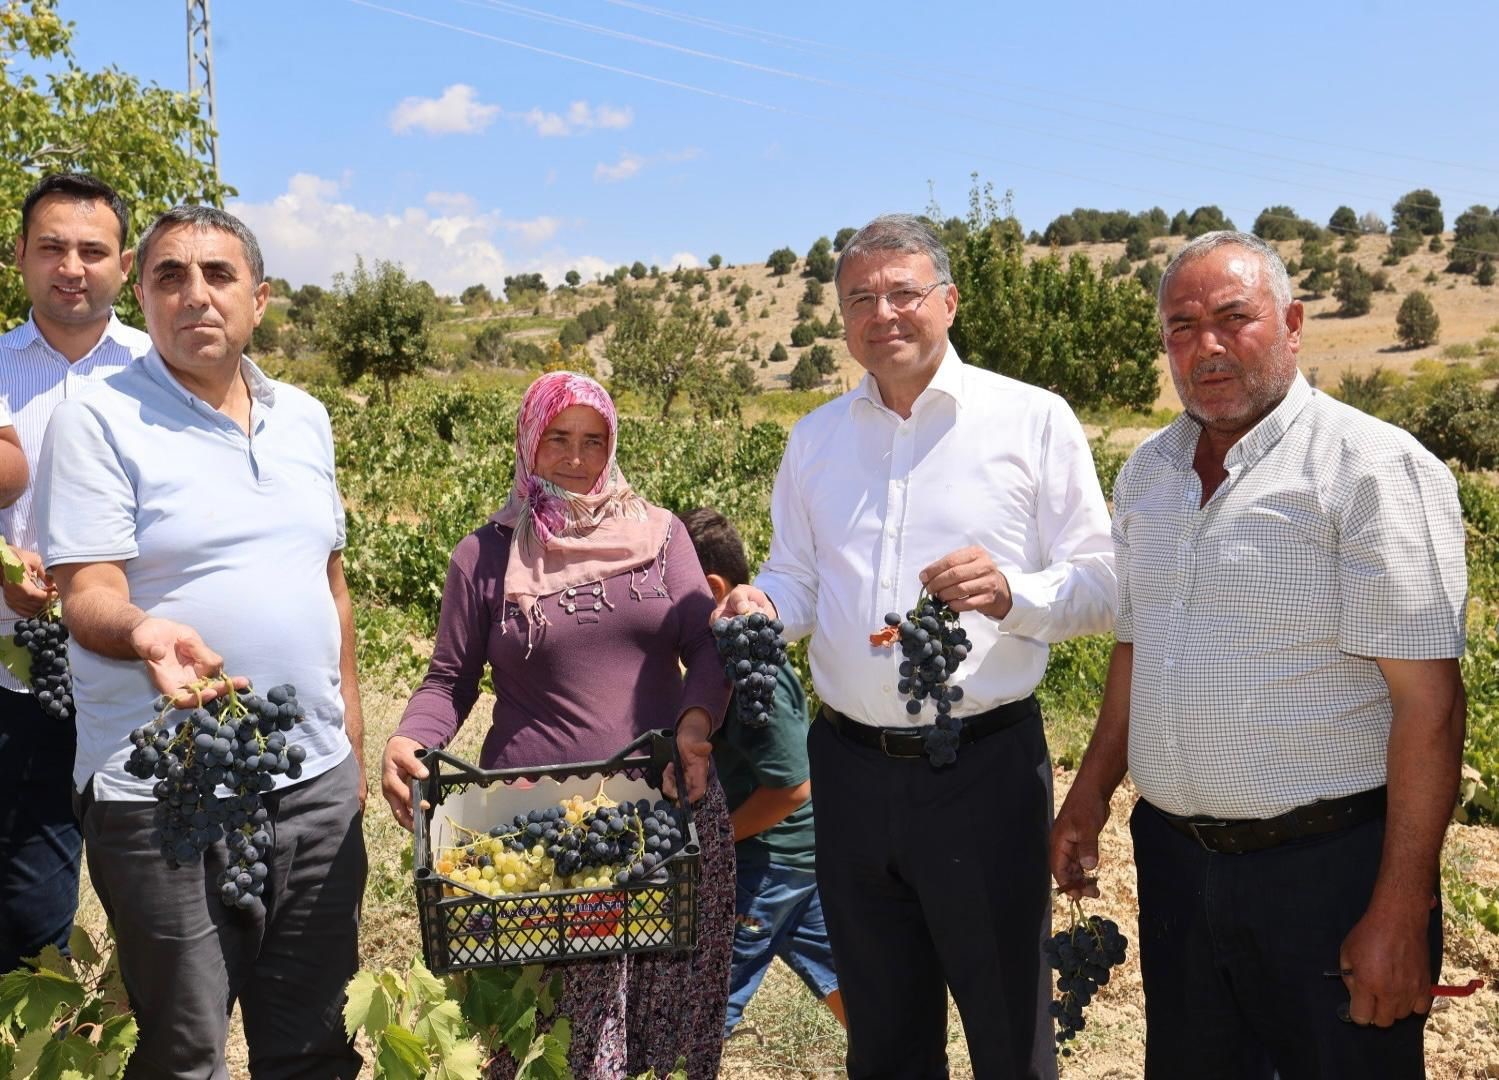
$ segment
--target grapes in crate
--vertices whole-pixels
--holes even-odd
[[[55,601],[35,617],[16,621],[13,642],[27,649],[30,659],[29,685],[38,705],[46,717],[70,723],[75,716],[68,656],[68,632],[60,617]]]
[[[1102,986],[1109,981],[1111,970],[1124,962],[1128,943],[1113,920],[1094,915],[1083,918],[1079,905],[1073,904],[1073,922],[1068,928],[1057,932],[1042,947],[1049,965],[1056,973],[1057,997],[1050,1003],[1049,1013],[1057,1022],[1056,1042],[1062,1056],[1071,1056],[1071,1048],[1066,1046],[1085,1025],[1084,1010]]]
[[[267,877],[272,844],[263,794],[273,789],[278,775],[296,781],[301,775],[306,752],[287,737],[304,716],[293,686],[286,684],[271,688],[263,698],[249,691],[233,691],[170,719],[175,710],[169,697],[158,698],[156,720],[130,732],[131,751],[124,771],[141,780],[156,780],[153,841],[172,868],[198,863],[209,846],[224,840],[232,860],[219,876],[215,886],[224,905],[246,911],[261,903]]]
[[[956,762],[963,722],[951,710],[963,697],[963,687],[952,684],[952,679],[970,651],[970,642],[957,614],[940,598],[929,595],[923,589],[914,608],[903,616],[895,611],[884,616],[885,628],[871,636],[871,643],[879,644],[899,643],[903,658],[899,666],[898,692],[906,697],[906,711],[914,717],[921,714],[925,702],[932,702],[936,715],[935,721],[925,732],[924,744],[929,761],[938,768]]]
[[[715,620],[712,627],[719,653],[724,662],[725,676],[734,683],[739,720],[748,728],[763,728],[769,725],[777,677],[787,658],[782,622],[759,612]]]
[[[458,888],[489,897],[575,889],[620,887],[649,880],[686,842],[687,828],[680,811],[663,800],[616,803],[601,793],[590,801],[576,795],[546,809],[533,809],[483,833],[461,830],[470,837],[465,843],[439,850],[434,869],[455,885],[444,888],[448,895],[458,895]]]

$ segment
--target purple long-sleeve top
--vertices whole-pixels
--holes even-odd
[[[430,747],[446,745],[465,721],[477,698],[484,664],[491,666],[496,695],[491,726],[480,753],[482,768],[540,766],[606,759],[649,728],[672,727],[687,710],[701,706],[718,726],[730,693],[708,624],[714,600],[685,527],[675,517],[661,555],[648,566],[542,598],[547,625],[533,629],[528,657],[528,627],[516,604],[505,602],[503,585],[512,531],[491,521],[462,540],[453,552],[444,591],[436,640],[427,675],[408,704],[396,732]]]

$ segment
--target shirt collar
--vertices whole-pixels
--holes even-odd
[[[930,382],[917,398],[912,408],[912,416],[923,408],[923,404],[933,392],[948,396],[961,408],[963,401],[962,389],[964,364],[949,340],[944,356]],[[854,401],[864,400],[880,410],[890,412],[883,400],[873,375],[867,372],[854,392]]]
[[[199,400],[179,382],[154,345],[142,359],[143,366],[152,379],[189,404]],[[275,403],[274,382],[247,356],[241,356],[240,369],[253,400],[267,407],[273,407]]]
[[[1314,392],[1298,369],[1288,392],[1278,405],[1230,448],[1225,457],[1225,468],[1232,469],[1255,462],[1275,446],[1313,396]],[[1200,424],[1184,412],[1163,429],[1156,443],[1159,452],[1173,462],[1180,470],[1191,467],[1202,429]]]
[[[11,338],[10,345],[17,350],[23,350],[34,344],[38,344],[52,355],[66,360],[46,339],[35,322],[33,309],[24,323],[14,329],[7,337]],[[110,318],[97,342],[84,356],[80,358],[79,362],[89,359],[106,340],[116,344],[127,345],[122,339],[127,328],[112,309]]]

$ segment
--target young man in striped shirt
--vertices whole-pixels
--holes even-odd
[[[130,270],[132,254],[125,246],[128,217],[123,201],[108,185],[82,174],[52,174],[37,183],[22,204],[22,228],[14,252],[32,308],[27,321],[0,337],[0,389],[26,461],[35,464],[55,405],[126,367],[150,348],[148,336],[119,322],[112,308]],[[65,946],[76,910],[81,839],[71,802],[75,731],[43,716],[22,681],[0,668],[0,973],[11,970],[50,942]],[[0,531],[31,572],[24,581],[4,584],[0,618],[0,635],[11,636],[16,619],[34,616],[44,608],[51,592],[39,559],[30,485],[0,515]]]

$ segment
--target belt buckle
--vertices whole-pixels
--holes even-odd
[[[1222,821],[1201,821],[1187,820],[1187,825],[1193,836],[1205,851],[1215,854],[1222,853],[1210,846],[1206,841],[1203,834],[1200,830],[1206,828],[1224,828],[1229,823]]]
[[[885,756],[892,757],[897,757],[901,756],[891,751],[887,742],[887,738],[890,733],[889,729],[882,727],[879,733],[879,748]]]

